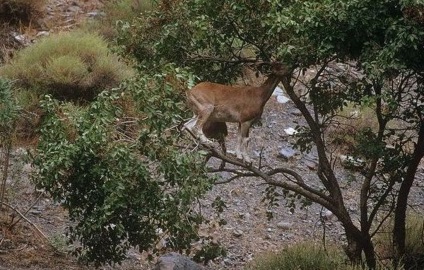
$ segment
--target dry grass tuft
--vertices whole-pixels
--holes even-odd
[[[28,23],[35,20],[42,15],[46,1],[47,0],[0,0],[0,21],[15,24],[24,23]]]
[[[40,94],[50,94],[60,99],[83,100],[92,100],[99,92],[116,86],[124,79],[131,75],[131,70],[113,54],[109,50],[107,44],[102,38],[97,35],[81,31],[73,31],[49,36],[26,48],[18,52],[16,56],[11,63],[0,69],[0,75],[12,80],[15,80],[18,85],[26,89],[38,92]]]

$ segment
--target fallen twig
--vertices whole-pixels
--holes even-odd
[[[19,211],[19,210],[12,206],[4,202],[2,202],[2,204],[12,210],[16,213],[24,220],[34,228],[44,239],[48,241],[48,237],[32,222]]]

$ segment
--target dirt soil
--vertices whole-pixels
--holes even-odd
[[[266,185],[258,178],[242,178],[227,183],[215,186],[200,203],[204,214],[210,217],[214,222],[202,228],[201,233],[212,237],[214,241],[223,245],[227,250],[227,256],[208,263],[207,269],[241,269],[255,257],[264,252],[272,252],[302,241],[322,241],[342,243],[345,236],[340,225],[329,212],[315,204],[303,209],[296,208],[293,213],[287,205],[288,201],[283,198],[278,199],[280,206],[271,208],[263,201]],[[93,269],[78,263],[74,257],[65,254],[69,248],[64,241],[66,229],[69,224],[66,212],[57,204],[35,189],[28,178],[32,167],[21,160],[25,153],[24,149],[15,149],[13,156],[12,169],[17,175],[11,175],[8,184],[8,204],[22,213],[26,220],[21,220],[10,228],[21,216],[15,212],[3,207],[0,216],[0,269]],[[310,154],[302,154],[295,150],[291,158],[283,158],[280,153],[282,149],[292,151],[291,146],[292,139],[285,130],[304,124],[299,112],[291,102],[279,103],[276,96],[272,96],[265,108],[260,125],[252,129],[249,150],[256,165],[260,162],[271,167],[285,167],[298,171],[308,183],[319,185],[316,179],[316,171],[317,157],[313,150]],[[63,29],[72,28],[79,20],[90,17],[87,13],[101,9],[101,1],[85,1],[49,0],[46,17],[51,19],[62,16],[65,22],[56,24]],[[353,172],[340,169],[337,173],[346,196],[346,203],[352,216],[358,217],[358,188],[353,180],[357,175]],[[145,259],[145,255],[132,250],[121,266],[106,267],[102,269],[150,269],[151,265]],[[411,195],[411,202],[415,211],[422,213],[424,209],[424,191],[423,187],[424,170],[422,165],[418,171],[416,184]],[[226,203],[228,208],[218,217],[211,207],[212,202],[219,195]],[[230,133],[227,139],[229,149],[234,150],[236,127],[230,125]],[[219,161],[211,159],[208,166],[219,166]],[[219,219],[226,219],[226,225],[217,226]],[[221,179],[227,179],[231,174],[222,172]],[[274,218],[268,222],[267,217],[271,212]],[[25,37],[30,40],[35,36],[32,34]],[[36,31],[47,31],[40,29]]]

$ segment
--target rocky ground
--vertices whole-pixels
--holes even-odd
[[[241,178],[224,184],[216,185],[200,203],[204,214],[209,216],[215,222],[203,227],[201,233],[210,236],[227,249],[227,255],[209,263],[206,269],[242,269],[251,260],[262,253],[276,251],[298,242],[307,241],[343,243],[344,237],[342,229],[331,213],[315,204],[303,209],[296,208],[293,213],[284,198],[279,199],[279,206],[271,208],[263,200],[267,186],[257,178]],[[0,224],[0,269],[89,269],[77,263],[74,258],[62,252],[68,250],[63,235],[68,224],[66,213],[46,196],[39,193],[31,184],[28,177],[31,167],[19,158],[26,154],[21,148],[14,152],[13,170],[16,174],[10,176],[10,197],[9,204],[19,210],[27,220],[21,220],[12,229],[6,228],[4,224]],[[290,168],[300,173],[308,183],[316,183],[316,170],[317,158],[313,151],[308,154],[302,154],[291,147],[290,129],[303,124],[299,111],[280,94],[272,96],[265,109],[260,125],[251,130],[251,142],[249,150],[257,166],[260,159],[263,166]],[[37,36],[46,35],[51,32],[74,27],[81,19],[90,18],[99,14],[100,1],[84,1],[50,0],[47,9],[47,16],[39,22],[40,28],[33,31],[15,32],[7,37],[23,46],[32,42]],[[358,188],[352,179],[357,176],[353,171],[344,170],[340,165],[338,174],[350,212],[354,217],[358,215]],[[149,269],[150,265],[145,259],[145,255],[132,250],[121,267],[105,267],[105,269]],[[424,170],[422,165],[418,173],[418,180],[411,197],[411,202],[419,213],[424,210],[424,193],[423,188]],[[226,202],[227,207],[219,217],[210,206],[218,195]],[[1,218],[9,223],[18,220],[19,215],[10,211],[4,211]],[[227,139],[228,149],[234,149],[236,126],[230,126],[230,134]],[[63,18],[53,26],[49,25],[49,21],[57,20],[58,16]],[[212,159],[208,166],[219,166],[218,161]],[[230,177],[230,173],[223,173],[219,176],[224,180]],[[224,219],[227,223],[221,227],[217,225],[219,219]],[[274,217],[270,221],[266,218],[271,212]]]

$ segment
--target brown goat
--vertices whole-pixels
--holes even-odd
[[[260,117],[263,111],[264,106],[271,96],[278,83],[285,77],[290,75],[292,70],[279,63],[271,64],[271,72],[264,84],[258,87],[250,86],[236,87],[207,82],[199,83],[187,92],[188,105],[196,115],[183,126],[193,131],[198,137],[202,143],[208,144],[212,143],[207,137],[204,131],[204,127],[207,123],[224,122],[235,122],[239,123],[238,140],[236,151],[237,158],[241,159],[248,163],[252,162],[247,154],[247,147],[249,139],[249,130],[254,120]]]

